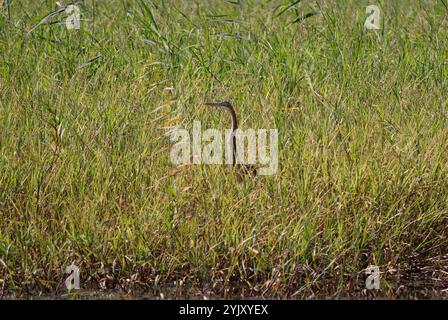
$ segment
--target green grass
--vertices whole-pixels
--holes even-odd
[[[222,1],[84,1],[81,7],[83,21],[80,30],[67,30],[63,24],[44,24],[27,32],[56,7],[53,0],[43,1],[11,1],[10,22],[3,7],[0,14],[0,288],[7,297],[65,294],[63,270],[73,262],[81,268],[81,285],[86,289],[174,297],[204,295],[227,297],[311,298],[316,297],[446,297],[448,237],[448,131],[447,118],[448,70],[448,8],[445,1],[315,1],[305,0],[289,8],[292,0],[264,1],[246,0],[239,6]],[[248,178],[239,184],[234,173],[223,166],[173,166],[169,159],[171,144],[165,127],[175,123],[190,129],[194,120],[201,120],[203,127],[228,129],[230,122],[223,113],[207,109],[201,104],[208,100],[230,100],[236,106],[242,128],[279,128],[279,170],[277,176]],[[364,269],[370,264],[378,265],[383,273],[380,292],[364,291]],[[365,6],[376,3],[382,10],[382,30],[364,30]],[[319,13],[296,24],[296,18],[313,11]],[[65,19],[63,14],[48,21]]]

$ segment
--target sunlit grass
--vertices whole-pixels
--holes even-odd
[[[243,1],[240,6],[221,1],[85,1],[81,8],[84,19],[81,30],[68,31],[63,24],[44,24],[29,32],[44,16],[57,9],[53,1],[12,1],[10,21],[2,8],[0,22],[0,279],[8,295],[58,294],[65,293],[63,269],[72,263],[80,266],[82,287],[106,290],[138,290],[189,296],[199,291],[218,296],[309,297],[364,296],[364,270],[369,264],[378,265],[384,274],[380,296],[414,296],[413,291],[397,291],[399,285],[409,286],[406,276],[424,263],[437,273],[447,251],[448,167],[447,85],[448,81],[448,10],[442,1],[380,1],[383,28],[378,32],[363,29],[367,1],[303,1],[289,8],[290,1]],[[279,128],[279,172],[276,176],[248,178],[240,184],[230,169],[219,166],[196,166],[174,167],[168,158],[171,145],[165,126],[174,121],[190,129],[194,120],[201,120],[203,127],[226,129],[231,124],[223,113],[210,111],[201,104],[210,100],[230,100],[236,106],[242,128]],[[440,297],[442,288],[433,283],[426,286]],[[296,18],[311,12],[319,13],[296,24]],[[430,281],[422,271],[419,280]]]

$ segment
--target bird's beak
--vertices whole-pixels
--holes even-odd
[[[205,105],[210,106],[218,107],[222,107],[223,105],[220,103],[206,102]]]

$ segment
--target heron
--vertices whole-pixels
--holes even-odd
[[[256,175],[257,171],[257,167],[253,165],[247,164],[237,165],[236,160],[236,132],[238,128],[238,122],[236,113],[234,108],[230,102],[226,101],[220,102],[206,102],[205,105],[212,107],[222,108],[228,111],[230,115],[232,122],[231,134],[230,139],[231,139],[232,155],[232,167],[239,167],[240,172],[248,174]],[[241,176],[239,174],[237,179],[241,180]]]

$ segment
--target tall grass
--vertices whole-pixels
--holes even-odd
[[[240,6],[217,0],[204,2],[129,0],[83,1],[80,5],[84,19],[81,30],[66,30],[63,13],[29,32],[47,14],[57,9],[53,1],[10,1],[10,19],[2,7],[0,25],[0,287],[9,296],[65,293],[63,269],[73,262],[80,267],[83,288],[130,291],[148,295],[189,296],[199,294],[232,297],[333,297],[374,295],[393,297],[412,297],[427,294],[442,296],[446,287],[448,184],[447,86],[448,82],[448,10],[443,1],[378,1],[382,15],[382,29],[378,32],[363,29],[367,1],[241,1]],[[220,166],[197,166],[175,167],[168,161],[171,145],[165,128],[173,123],[190,128],[195,119],[212,128],[228,128],[228,119],[201,106],[205,100],[230,100],[235,104],[243,127],[279,129],[280,168],[277,176],[248,178],[239,184],[233,173]],[[378,265],[383,273],[381,291],[374,293],[364,291],[364,270],[369,264]]]

